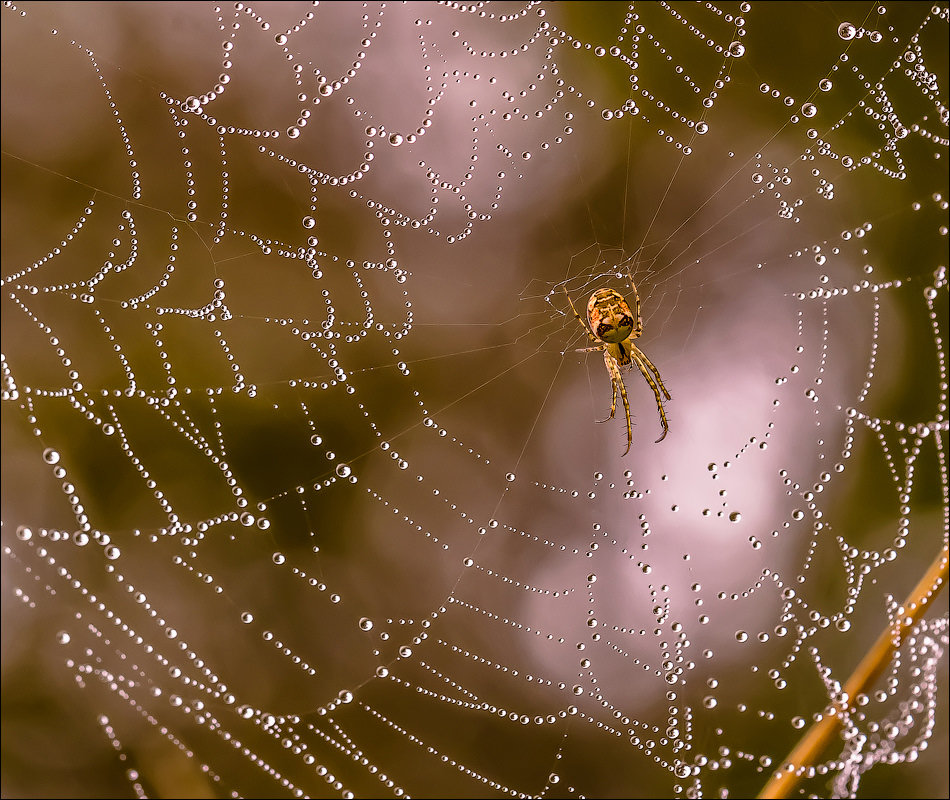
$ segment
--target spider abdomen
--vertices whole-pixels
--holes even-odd
[[[589,299],[587,311],[588,319],[592,331],[601,340],[608,343],[619,343],[629,338],[634,328],[634,318],[630,308],[623,296],[614,289],[602,288],[594,292]]]

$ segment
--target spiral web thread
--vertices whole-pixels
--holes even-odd
[[[814,718],[839,701],[844,679],[948,537],[947,402],[947,6],[910,3],[821,5],[793,13],[781,3],[229,4],[4,5],[3,499],[5,691],[69,705],[67,721],[5,708],[4,792],[37,795],[95,777],[100,792],[221,796],[461,796],[748,795],[760,789]],[[946,595],[906,635],[875,687],[856,699],[838,740],[804,776],[806,791],[844,796],[927,778],[946,730]],[[671,389],[670,436],[660,445],[651,391],[635,372],[625,376],[636,421],[632,454],[623,460],[623,418],[595,426],[609,407],[609,380],[571,311],[602,285],[628,295],[634,281],[643,305],[643,347]],[[51,733],[77,742],[95,728],[69,765],[13,742]]]

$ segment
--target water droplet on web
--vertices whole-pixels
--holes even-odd
[[[56,635],[56,639],[58,643],[64,645],[70,642],[71,638],[69,633],[61,630]]]
[[[155,618],[160,639],[168,623],[166,617],[181,621],[182,608],[175,589],[207,590],[235,600],[224,616],[215,616],[215,604],[185,603],[185,613],[195,617],[186,621],[190,649],[179,641],[166,642],[160,665],[134,654],[137,663],[144,664],[133,684],[111,682],[116,652],[94,637],[82,636],[83,658],[113,691],[126,692],[135,704],[143,695],[164,699],[149,709],[171,737],[178,735],[181,717],[209,728],[210,734],[239,732],[223,721],[221,729],[208,727],[226,718],[201,714],[202,703],[211,695],[223,706],[241,702],[238,717],[253,721],[246,726],[266,735],[243,753],[255,763],[277,763],[270,758],[276,748],[288,747],[311,771],[295,771],[295,778],[270,774],[298,796],[320,794],[319,785],[325,778],[330,793],[346,797],[349,774],[337,765],[338,776],[318,764],[316,730],[294,718],[295,713],[308,714],[318,702],[283,694],[293,679],[279,670],[299,668],[313,676],[315,669],[303,657],[324,665],[328,653],[343,660],[339,667],[352,667],[356,683],[375,675],[383,680],[393,676],[383,663],[392,660],[394,645],[405,643],[400,658],[417,657],[422,673],[438,670],[441,664],[429,663],[432,642],[425,641],[438,628],[439,634],[451,629],[451,645],[466,655],[451,669],[451,688],[441,699],[474,698],[483,664],[480,660],[471,666],[474,673],[461,666],[474,654],[492,662],[493,668],[523,680],[530,671],[539,684],[538,674],[560,674],[559,688],[597,705],[612,696],[620,701],[603,715],[541,697],[537,708],[530,711],[490,708],[520,728],[520,724],[553,725],[573,714],[605,731],[608,726],[659,761],[667,780],[672,774],[684,784],[691,772],[697,784],[675,787],[682,797],[718,782],[720,793],[736,794],[727,771],[734,766],[725,756],[710,768],[709,761],[687,758],[677,746],[689,742],[688,730],[712,726],[724,749],[736,753],[735,730],[716,730],[714,695],[703,696],[701,688],[681,700],[672,691],[696,665],[690,659],[708,660],[704,671],[723,673],[750,665],[734,660],[745,655],[748,659],[753,655],[735,652],[751,648],[723,647],[727,652],[721,664],[705,644],[729,639],[729,627],[740,619],[752,631],[768,630],[771,636],[793,638],[801,661],[814,645],[816,657],[834,662],[832,647],[846,646],[844,631],[861,620],[860,578],[850,572],[843,600],[832,600],[822,614],[809,620],[805,601],[785,592],[793,582],[810,599],[816,570],[809,570],[825,553],[806,549],[802,566],[798,546],[782,539],[814,536],[816,542],[830,535],[826,516],[844,517],[847,513],[832,502],[839,470],[822,464],[817,471],[824,488],[818,488],[811,473],[788,448],[799,439],[831,464],[837,458],[855,465],[856,480],[864,472],[865,453],[859,463],[857,437],[865,434],[860,425],[887,439],[886,471],[894,455],[892,473],[913,464],[917,487],[938,485],[944,467],[934,464],[933,449],[945,429],[945,412],[921,399],[920,417],[881,421],[866,414],[870,407],[863,396],[873,392],[875,380],[889,368],[875,344],[884,342],[893,317],[880,311],[894,305],[912,306],[922,322],[944,312],[934,301],[945,300],[946,275],[935,285],[935,278],[915,277],[910,287],[917,303],[893,304],[898,283],[870,276],[870,262],[881,263],[880,244],[868,230],[835,231],[835,241],[828,240],[833,231],[811,226],[822,218],[849,218],[857,226],[866,212],[856,180],[904,180],[903,172],[917,157],[915,148],[929,156],[924,168],[932,168],[931,156],[942,153],[928,123],[946,125],[947,114],[937,86],[931,86],[925,38],[907,40],[903,30],[874,18],[867,26],[883,28],[898,39],[893,50],[841,45],[830,17],[821,22],[814,42],[821,57],[815,59],[813,76],[790,74],[788,65],[771,63],[772,53],[760,51],[761,38],[746,38],[746,21],[734,15],[737,10],[703,6],[713,14],[687,19],[676,4],[663,4],[691,35],[669,38],[651,21],[647,5],[642,9],[629,8],[623,31],[597,31],[607,43],[603,48],[581,37],[571,21],[559,21],[564,27],[535,29],[551,58],[543,75],[522,74],[515,50],[479,54],[478,48],[489,44],[465,17],[482,16],[482,4],[466,4],[452,22],[460,27],[458,38],[452,37],[452,50],[443,50],[439,37],[449,28],[434,17],[417,20],[420,53],[413,46],[412,55],[401,62],[394,42],[388,41],[381,52],[374,28],[378,9],[367,4],[359,13],[364,14],[362,31],[349,41],[358,24],[333,29],[326,42],[331,50],[338,42],[345,59],[326,59],[333,64],[338,78],[327,80],[302,52],[289,52],[290,42],[305,20],[301,19],[283,34],[273,21],[274,31],[260,37],[265,28],[265,18],[245,4],[238,9],[241,18],[239,39],[234,24],[228,40],[223,42],[224,64],[211,75],[203,94],[184,100],[170,92],[161,96],[169,107],[172,129],[169,132],[181,143],[174,145],[171,160],[180,165],[188,219],[196,222],[201,197],[201,224],[207,227],[216,257],[208,264],[216,278],[208,308],[201,307],[203,292],[195,304],[172,283],[183,277],[177,270],[192,259],[192,245],[184,245],[181,234],[193,239],[194,231],[182,231],[179,206],[166,207],[171,200],[154,201],[172,242],[170,250],[163,232],[147,241],[135,229],[136,215],[144,212],[135,189],[140,168],[136,161],[160,170],[162,165],[139,125],[126,129],[119,112],[134,113],[135,107],[122,108],[128,97],[126,90],[108,99],[107,104],[116,115],[133,176],[130,202],[109,202],[109,214],[115,211],[115,224],[97,217],[102,226],[102,252],[89,262],[89,269],[63,263],[64,275],[54,275],[63,258],[58,257],[71,238],[50,244],[51,255],[32,267],[28,263],[14,267],[17,299],[34,316],[67,371],[85,347],[68,348],[51,334],[55,330],[65,338],[79,336],[55,317],[58,312],[52,302],[35,304],[30,298],[57,291],[97,319],[108,336],[105,357],[112,364],[113,352],[119,355],[120,370],[104,371],[94,363],[82,365],[87,382],[96,385],[94,390],[77,388],[79,373],[51,389],[50,386],[23,392],[16,398],[12,367],[3,362],[3,398],[18,401],[34,436],[33,451],[22,463],[42,473],[46,472],[34,455],[53,440],[64,446],[50,463],[54,478],[53,493],[58,495],[57,482],[66,481],[61,459],[73,462],[74,451],[65,448],[84,448],[74,459],[78,468],[88,459],[98,464],[94,447],[109,452],[121,449],[146,484],[144,504],[128,493],[134,481],[126,482],[123,467],[118,488],[126,502],[130,525],[143,525],[132,534],[117,525],[112,537],[122,545],[123,576],[118,573],[118,562],[99,564],[114,581],[89,581],[87,566],[96,566],[112,541],[99,530],[99,491],[90,486],[86,471],[76,483],[62,485],[67,530],[15,527],[16,537],[6,540],[13,557],[34,571],[22,589],[45,587],[49,596],[43,598],[55,604],[76,593],[60,589],[97,591],[92,605],[107,618],[122,626],[129,600],[136,606],[134,616]],[[520,195],[533,205],[556,198],[566,184],[579,198],[601,187],[578,165],[585,162],[562,144],[572,140],[584,146],[598,143],[624,114],[652,136],[643,138],[645,159],[654,155],[648,140],[656,137],[657,147],[687,155],[692,143],[701,161],[695,175],[691,157],[680,162],[676,185],[691,185],[696,195],[688,210],[682,204],[664,203],[662,228],[675,233],[674,239],[659,239],[660,230],[650,231],[649,243],[660,242],[657,248],[615,255],[599,245],[589,256],[571,244],[552,267],[574,293],[574,302],[582,303],[603,280],[622,286],[629,276],[617,264],[630,263],[629,280],[643,278],[643,316],[648,323],[646,334],[661,339],[662,329],[685,316],[682,334],[696,343],[692,328],[706,322],[706,301],[713,301],[715,293],[705,270],[722,243],[721,255],[743,257],[739,250],[734,251],[729,228],[718,224],[719,214],[710,215],[711,226],[681,225],[695,207],[712,211],[724,201],[721,182],[707,183],[703,173],[716,171],[733,161],[726,174],[737,176],[735,190],[749,206],[746,231],[766,214],[760,212],[780,205],[781,220],[771,215],[763,222],[762,241],[775,249],[753,259],[758,261],[757,269],[771,271],[770,279],[788,282],[789,293],[775,292],[775,302],[798,317],[797,335],[794,324],[783,328],[776,352],[788,353],[801,344],[808,354],[793,358],[801,365],[788,368],[784,355],[776,366],[782,377],[775,385],[789,390],[777,416],[769,452],[763,453],[769,434],[760,429],[761,415],[736,413],[730,422],[741,435],[736,461],[715,464],[730,448],[710,438],[676,456],[678,467],[664,466],[671,451],[636,448],[626,461],[610,463],[636,466],[626,472],[615,497],[615,485],[590,468],[586,447],[601,437],[601,431],[579,423],[574,413],[569,442],[552,423],[540,438],[541,426],[529,433],[524,430],[509,441],[466,417],[463,407],[453,407],[469,387],[453,383],[439,385],[436,370],[427,371],[441,362],[428,363],[428,356],[454,356],[464,348],[439,334],[464,330],[482,356],[495,356],[487,338],[479,341],[481,326],[498,316],[481,302],[488,295],[465,297],[465,286],[485,292],[477,280],[459,284],[461,294],[439,304],[438,289],[443,278],[434,278],[424,237],[432,237],[440,253],[442,245],[476,241],[481,222],[524,207]],[[617,624],[641,615],[653,621],[640,623],[655,630],[622,630],[633,636],[671,638],[662,645],[663,656],[640,659],[644,651],[636,645],[628,650],[639,667],[650,662],[643,677],[644,692],[660,689],[671,704],[668,720],[629,734],[632,724],[622,714],[630,712],[636,688],[611,685],[617,678],[612,668],[602,670],[601,644],[623,650],[632,639],[619,643]],[[690,548],[717,547],[718,536],[731,540],[741,555],[725,574],[714,569],[703,576],[702,589],[693,577],[671,581],[672,586],[650,584],[650,600],[633,595],[618,618],[616,602],[625,603],[613,582],[616,563],[630,559],[629,568],[641,579],[653,573],[667,574],[664,564],[688,557],[678,536],[665,536],[674,521],[690,529]],[[239,637],[251,648],[257,645],[266,664],[258,669],[248,660],[250,670],[276,687],[273,698],[257,698],[242,678],[237,700],[195,654],[205,651],[207,621],[218,620],[225,638],[236,623],[251,627],[238,630]],[[551,283],[539,290],[537,280],[547,281],[540,273],[530,274],[536,266],[525,266],[513,315],[503,312],[510,322],[502,337],[516,351],[515,358],[554,348],[546,337],[564,320],[547,315],[554,324],[545,329],[534,318],[536,301],[548,290],[545,300],[559,311],[567,311],[566,304],[552,303]],[[884,531],[883,553],[861,551],[842,519],[837,534],[847,541],[845,557],[851,570],[868,566],[866,586],[873,585],[882,562],[899,560],[903,543],[912,527],[911,508],[917,508],[907,480],[897,513],[881,515],[895,531]],[[234,112],[242,107],[241,86],[254,62],[242,60],[255,34],[273,60],[286,61],[287,70],[275,69],[265,82],[288,101],[279,107],[254,109],[262,113],[245,130]],[[794,712],[784,697],[772,702],[783,687],[786,665],[769,673],[769,680],[757,681],[770,694],[758,694],[751,681],[728,687],[730,717],[736,708],[774,720],[777,726],[787,725]],[[352,247],[348,236],[337,242],[334,230],[328,230],[323,242],[312,235],[324,219],[317,214],[317,201],[340,210],[340,222],[349,213],[343,203],[344,196],[353,201],[352,210],[370,208],[382,233],[378,245]],[[756,533],[764,538],[773,527],[770,553],[754,535],[730,536],[739,530],[721,527],[721,521],[739,522],[740,512],[731,510],[745,505],[749,514],[747,490],[771,471],[772,453],[788,467],[783,488],[776,491],[789,499],[755,507]],[[392,85],[415,85],[414,66],[423,65],[429,69],[419,69],[420,84],[424,81],[432,93],[422,120],[400,119],[373,92],[386,91],[386,82],[350,80],[367,64],[374,76],[391,71]],[[149,294],[122,300],[114,310],[111,299],[117,295],[109,294],[108,318],[96,305],[115,273],[130,269],[130,277],[141,264],[133,258],[149,252],[149,262],[163,249],[168,274],[159,278]],[[330,537],[345,539],[348,531],[360,528],[365,520],[381,520],[379,534],[384,537],[388,519],[426,543],[410,553],[396,547],[367,560],[365,549],[331,547]],[[555,650],[535,654],[535,644],[545,637],[579,649],[586,645],[578,641],[577,613],[560,615],[561,594],[574,594],[569,602],[593,601],[600,623],[585,613],[580,619],[591,619],[584,639],[595,656],[591,659],[557,665]],[[864,359],[869,338],[872,364],[862,367],[866,386],[851,416],[835,410],[835,399],[841,400],[840,363],[850,363],[853,343]],[[148,334],[162,353],[158,380],[169,385],[156,387],[150,371],[143,374],[138,346],[122,338],[127,335],[119,324],[122,310],[143,321]],[[568,552],[577,560],[565,559],[562,580],[546,581],[546,560],[499,557],[508,550],[511,539]],[[425,587],[410,576],[438,573],[444,555],[450,556],[442,566],[455,574],[460,560],[465,567],[457,596],[453,591],[445,608],[425,600]],[[368,617],[346,616],[347,607],[341,599],[365,569],[369,580],[384,579],[386,590],[361,610],[379,612],[377,629]],[[496,358],[464,359],[474,386],[490,380],[500,390],[518,388],[518,380]],[[924,635],[917,643],[907,643],[911,662],[921,675],[901,677],[898,686],[881,693],[881,700],[898,703],[906,695],[924,707],[926,698],[898,690],[923,688],[926,670],[923,659],[912,660],[922,653]],[[848,323],[868,318],[853,316],[846,303],[826,302],[833,292],[863,291],[862,301],[874,307],[866,328],[870,336],[855,336],[856,344],[850,341]],[[396,767],[370,741],[358,756],[375,777],[401,797]],[[237,560],[249,559],[266,568],[267,550],[275,543],[288,547],[287,570],[248,580],[249,573],[233,570]],[[460,146],[455,149],[421,149],[409,160],[408,149],[413,149],[413,136],[404,137],[370,123],[378,113],[387,125],[406,125],[407,134],[446,136]],[[340,457],[321,445],[327,444],[316,430],[329,429],[342,454],[365,453],[357,463],[367,471],[366,492],[338,490],[357,479]],[[628,71],[633,91],[604,96],[586,71],[595,68]],[[522,590],[536,592],[542,619],[547,604],[547,631],[526,626],[524,616],[513,605]],[[466,482],[467,468],[456,464],[455,455],[492,466],[488,470],[498,470],[508,487]],[[58,413],[47,414],[56,403],[68,404],[86,418],[88,436],[75,440],[60,426]],[[876,124],[882,140],[882,147],[855,146],[849,110],[869,116],[872,130]],[[471,763],[468,743],[457,739],[458,730],[443,730],[431,745],[449,758]],[[686,87],[686,93],[696,96],[684,101],[665,81],[657,82],[651,65],[654,47]],[[732,112],[745,105],[770,109],[776,114],[762,116],[764,128],[751,138],[744,136],[746,120]],[[933,187],[907,183],[910,191],[897,210],[909,214],[911,201],[917,202],[922,223]],[[154,559],[156,546],[160,553],[174,552],[175,574],[181,579],[146,583],[150,569],[163,569],[163,559]],[[578,442],[586,443],[575,462],[573,453],[562,463],[543,460],[547,441],[558,442],[568,451]],[[530,507],[543,487],[545,506],[556,523],[565,527],[552,531],[546,523],[533,525]],[[732,64],[727,59],[753,56],[769,83],[757,86],[743,68],[741,77],[731,67],[741,67],[743,62]],[[401,689],[406,662],[398,663],[399,686],[393,681],[392,689],[406,695],[407,720],[429,700]],[[896,718],[877,722],[891,713],[887,707],[858,721],[864,731],[869,723],[881,725],[874,734],[883,739],[891,733],[889,723],[902,725]],[[284,623],[274,631],[261,631],[262,638],[240,634],[257,633],[255,613],[283,613]],[[590,797],[587,787],[560,777],[555,766],[547,778],[551,786],[565,782],[565,790],[548,793]],[[239,175],[249,167],[273,193],[262,202]],[[371,349],[381,342],[405,339],[405,351],[392,362]],[[921,91],[914,92],[913,111],[891,121],[894,112],[900,108],[901,85],[908,83]],[[332,603],[333,626],[313,630],[301,639],[312,612],[323,614]],[[476,66],[456,68],[456,46],[478,57],[482,78],[467,70]],[[435,622],[465,605],[486,636],[460,620]],[[758,603],[760,590],[776,578],[781,596],[779,605]],[[776,225],[784,229],[783,219],[799,224],[790,252],[785,252]],[[731,614],[720,609],[712,598],[749,601],[730,624]],[[768,755],[746,757],[742,770],[758,770],[762,777],[771,766]],[[223,475],[226,482],[220,493],[205,492],[201,472]],[[320,713],[353,699],[354,689],[331,693]],[[752,410],[760,401],[746,392],[736,390],[735,411]],[[143,438],[135,406],[148,404],[149,425],[154,425],[154,432]],[[527,377],[542,388],[554,375],[549,365],[538,364],[538,370]],[[173,702],[187,711],[173,714],[155,680],[178,692]],[[876,32],[853,28],[845,37],[864,40],[855,44],[872,43],[881,38]],[[555,419],[562,400],[541,399],[545,422]],[[323,145],[328,144],[328,152],[355,154],[354,162],[323,161]],[[686,285],[708,289],[694,298],[702,300],[701,314],[682,290]],[[336,114],[346,105],[353,124],[337,126],[324,112]],[[592,134],[574,137],[575,111],[584,115],[583,126],[592,127]],[[657,187],[670,186],[663,159],[656,159]],[[226,32],[232,24],[231,10],[216,10],[219,27]],[[807,421],[795,415],[796,402],[821,399],[808,409]],[[223,330],[224,302],[232,303],[236,324]],[[201,367],[224,354],[226,372],[205,371]],[[897,139],[910,134],[916,143],[906,153],[896,150]],[[599,549],[583,547],[584,531],[593,527]],[[399,557],[418,558],[408,575],[400,575]],[[519,593],[491,592],[492,581],[518,587]],[[714,504],[712,488],[729,482],[729,505],[723,493]],[[687,629],[700,625],[702,644],[685,640]],[[611,512],[615,499],[631,500],[627,514]],[[570,327],[571,345],[583,344],[583,327]],[[504,463],[517,459],[522,473],[500,473]],[[175,332],[162,333],[160,317],[175,319]],[[671,620],[672,607],[687,607],[682,624]],[[821,111],[827,123],[795,125]],[[264,259],[232,260],[232,256],[257,250]],[[310,124],[311,141],[297,145],[293,140]],[[269,705],[274,715],[242,702],[250,698]],[[924,722],[929,709],[899,711]],[[23,517],[15,522],[53,524],[43,516]],[[413,474],[402,481],[399,472],[410,467],[404,456],[411,453]],[[720,56],[706,63],[693,55],[707,50]],[[940,219],[933,227],[945,245],[945,219]],[[512,785],[533,785],[525,774],[513,775]],[[788,695],[799,689],[794,671],[789,671]],[[530,4],[510,17],[534,16],[534,6]],[[620,179],[625,191],[633,191],[637,178]],[[740,270],[730,287],[749,286]],[[475,608],[483,585],[491,601]],[[169,449],[181,445],[188,451],[187,462]],[[663,256],[683,254],[668,271]],[[475,562],[469,537],[474,532],[480,560]],[[498,19],[497,8],[486,4],[483,16]],[[45,283],[27,277],[42,265]],[[750,3],[736,1],[739,14],[750,13]],[[856,278],[849,277],[851,267],[869,264]],[[287,168],[298,176],[290,184],[281,178]],[[94,194],[83,205],[90,216],[97,196]],[[398,435],[399,454],[384,439]],[[187,754],[197,765],[205,763],[203,753]],[[828,214],[820,206],[832,200],[837,213]],[[112,81],[112,70],[99,73],[102,84]],[[216,34],[210,45],[220,55],[222,43]],[[557,480],[552,470],[563,474],[571,469],[572,479]],[[272,553],[273,564],[285,564],[283,553]],[[498,646],[492,643],[492,631],[504,631]],[[773,406],[774,410],[780,402],[770,395],[761,405]],[[269,333],[285,334],[286,341],[271,342]],[[374,636],[358,637],[351,624],[358,620],[358,629]],[[492,520],[490,527],[484,513],[498,513],[502,521]],[[932,198],[944,213],[946,200],[943,196]],[[481,187],[481,179],[490,177],[497,187]],[[382,777],[379,770],[384,761],[392,774]],[[803,155],[800,163],[787,157],[790,151]],[[755,171],[752,193],[744,182]],[[939,373],[940,392],[945,395],[945,376]],[[169,444],[168,459],[155,448]],[[577,377],[576,388],[586,388],[583,374]],[[183,490],[182,483],[193,483],[189,498]],[[359,592],[352,592],[351,604],[361,603]],[[336,683],[335,690],[352,682],[348,677]],[[308,441],[319,453],[302,452]],[[415,619],[400,617],[412,606]],[[646,386],[632,392],[646,390],[646,408],[652,405]],[[767,641],[763,633],[740,634]],[[512,413],[528,414],[531,410],[512,407]],[[933,254],[926,254],[924,263],[936,264]],[[789,261],[787,270],[778,261],[787,254]],[[594,402],[604,404],[602,386]],[[933,13],[944,23],[945,8]],[[460,779],[491,777],[466,773]],[[432,502],[440,511],[432,514],[426,504]],[[441,420],[438,426],[427,416],[434,413]],[[400,626],[398,634],[379,629]],[[418,277],[410,282],[406,276],[414,269]],[[817,293],[811,294],[812,284],[818,275]],[[708,481],[700,480],[705,461]],[[150,510],[159,505],[159,522]],[[257,440],[257,421],[261,421],[261,440]],[[262,441],[272,431],[277,441]],[[576,734],[568,735],[565,754]],[[693,551],[693,562],[701,561],[699,551]],[[431,501],[426,486],[437,490]],[[653,737],[670,739],[657,746]],[[227,299],[222,275],[228,275]],[[411,430],[420,418],[426,426]],[[272,227],[274,213],[283,221]],[[480,264],[484,276],[492,265]],[[193,401],[207,391],[207,401]],[[826,762],[828,773],[840,769]],[[934,337],[945,336],[938,324]],[[742,343],[753,351],[758,342]],[[645,561],[656,558],[658,570]],[[568,59],[561,45],[572,48]],[[439,163],[420,163],[415,156]],[[838,198],[829,179],[836,179]],[[942,353],[943,340],[932,350]],[[273,427],[262,417],[272,414]],[[888,73],[888,61],[899,61]],[[852,146],[856,157],[842,151]],[[709,316],[729,309],[722,305]],[[49,475],[40,474],[37,482],[48,480]],[[52,228],[40,226],[39,232],[52,232]],[[825,276],[823,262],[832,262]],[[81,552],[75,547],[94,542]],[[617,723],[605,719],[612,711]],[[424,234],[411,244],[413,233]],[[540,188],[530,181],[543,178]],[[554,347],[566,346],[565,336]],[[726,110],[719,103],[729,96]],[[411,381],[407,364],[414,364]],[[671,519],[669,508],[680,509]],[[462,325],[464,329],[449,329],[448,325]],[[641,415],[647,409],[635,402]],[[410,144],[410,148],[397,148],[398,143]],[[637,170],[621,171],[635,177]],[[107,470],[99,480],[110,480]],[[640,110],[632,97],[644,103]],[[499,696],[486,700],[503,703]],[[916,457],[929,451],[929,459]],[[710,777],[709,769],[722,770]],[[431,682],[434,689],[443,676]],[[173,384],[178,394],[167,392]],[[128,663],[121,674],[130,674]],[[582,682],[571,687],[571,678]],[[717,691],[713,682],[706,691]],[[303,353],[290,353],[293,346]],[[794,179],[794,194],[788,187]],[[260,380],[260,390],[251,383]],[[803,397],[811,383],[811,394]]]
[[[52,465],[58,464],[61,458],[59,451],[53,448],[46,448],[43,452],[43,458],[46,463]]]
[[[850,40],[854,38],[857,32],[856,27],[851,23],[846,21],[839,24],[837,31],[840,38],[844,40]]]
[[[741,642],[745,642],[748,640],[749,636],[747,632],[742,630],[738,630],[735,634],[736,641]]]

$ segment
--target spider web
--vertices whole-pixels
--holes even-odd
[[[657,3],[3,4],[3,791],[5,795],[240,796],[750,796],[760,789],[810,723],[836,699],[847,676],[947,539],[947,6],[922,3]],[[813,795],[945,795],[947,598],[944,593],[804,783]],[[638,341],[672,393],[664,442],[652,392],[636,371],[625,374],[635,428],[629,456],[623,415],[609,421],[610,379],[570,310],[605,285],[629,295],[632,280],[640,294],[645,332]]]

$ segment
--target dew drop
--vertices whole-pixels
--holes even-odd
[[[851,23],[846,21],[841,23],[838,27],[837,31],[840,38],[844,40],[850,40],[854,38],[856,34],[856,27]]]

